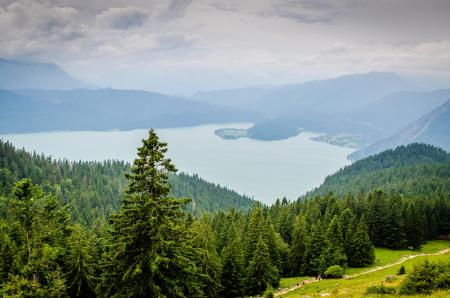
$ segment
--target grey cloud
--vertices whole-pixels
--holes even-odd
[[[192,46],[196,40],[192,37],[188,36],[184,34],[176,33],[172,33],[174,34],[170,34],[159,36],[157,39],[159,44],[158,49],[159,51],[176,50]]]
[[[167,19],[171,19],[180,18],[184,16],[186,12],[186,10],[193,1],[194,0],[169,0],[167,6],[164,7],[160,13],[159,18],[162,20]]]
[[[345,0],[341,1],[323,0],[283,0],[272,3],[272,8],[268,11],[262,12],[262,14],[284,18],[291,19],[297,22],[309,24],[318,23],[331,23],[347,9],[352,6],[358,5],[360,1],[358,0]]]
[[[331,13],[324,15],[316,15],[297,12],[293,12],[280,10],[275,10],[268,14],[271,15],[275,15],[279,17],[291,19],[296,21],[296,22],[309,24],[316,23],[329,23],[333,21],[333,20],[337,15],[337,13]]]
[[[224,2],[218,1],[220,2],[214,2],[210,4],[210,5],[218,10],[228,12],[239,12],[239,8],[229,2]]]
[[[96,20],[99,25],[108,28],[124,30],[131,28],[136,27],[142,26],[149,17],[150,13],[148,10],[140,8],[134,7],[125,7],[121,8],[110,8],[107,10],[96,16]]]

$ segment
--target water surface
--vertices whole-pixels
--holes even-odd
[[[246,128],[250,124],[232,124],[228,125],[206,125],[183,128],[157,129],[157,132],[164,141],[168,142],[168,153],[179,170],[190,173],[196,173],[205,179],[222,185],[270,204],[277,198],[285,196],[291,200],[319,185],[325,177],[349,163],[346,156],[354,150],[310,140],[316,134],[305,132],[296,137],[278,141],[259,141],[248,139],[224,140],[214,134],[214,129],[227,127]],[[114,159],[132,161],[136,154],[136,149],[147,134],[147,130],[134,130],[130,131],[119,131],[97,132],[88,131],[78,132],[52,132],[0,135],[1,139],[8,140],[16,146],[31,151],[42,152],[55,158],[66,158],[70,160],[97,160]]]

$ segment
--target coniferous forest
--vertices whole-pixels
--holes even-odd
[[[115,161],[101,163],[57,161],[47,157],[15,149],[8,143],[0,143],[0,274],[0,296],[8,297],[238,297],[259,295],[278,287],[283,276],[324,276],[337,268],[370,266],[375,260],[374,247],[417,250],[428,241],[450,233],[449,153],[431,146],[415,144],[361,160],[325,180],[326,191],[312,193],[293,202],[280,198],[271,206],[266,206],[194,176],[176,173],[176,167],[166,156],[167,146],[152,129],[142,144],[132,165]],[[379,179],[381,171],[389,171],[393,178],[385,183]],[[412,275],[401,289],[415,293],[411,283]],[[447,278],[445,266],[441,266],[443,279]]]

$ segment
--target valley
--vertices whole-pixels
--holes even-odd
[[[284,140],[267,142],[243,138],[236,140],[224,140],[213,133],[224,126],[220,125],[205,125],[193,127],[162,129],[157,130],[163,140],[169,143],[168,154],[181,171],[192,174],[197,174],[201,177],[268,204],[279,198],[285,197],[294,200],[320,184],[326,176],[348,164],[347,155],[351,153],[352,149],[311,141],[315,134],[303,132],[299,136]],[[129,131],[119,131],[97,132],[90,131],[78,132],[58,132],[0,135],[0,139],[10,142],[20,148],[24,147],[29,152],[43,153],[57,159],[93,161],[115,160],[132,161],[136,147],[147,132],[146,130],[133,130]],[[233,123],[224,125],[243,129],[250,127],[250,123]]]

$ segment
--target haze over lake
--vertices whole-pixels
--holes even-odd
[[[324,178],[349,163],[346,156],[354,150],[309,140],[317,134],[303,132],[299,136],[279,141],[257,141],[249,139],[224,140],[214,134],[215,129],[227,127],[246,128],[248,123],[222,125],[206,125],[183,128],[157,129],[157,134],[168,143],[168,154],[180,171],[199,174],[202,178],[248,195],[266,203],[271,203],[278,197],[287,196],[291,200],[321,184]],[[10,141],[17,147],[23,147],[29,151],[42,152],[55,158],[66,158],[70,160],[99,160],[114,159],[132,161],[136,155],[136,150],[147,133],[146,129],[141,130],[97,132],[90,131],[74,132],[50,132],[0,135],[2,139]]]

